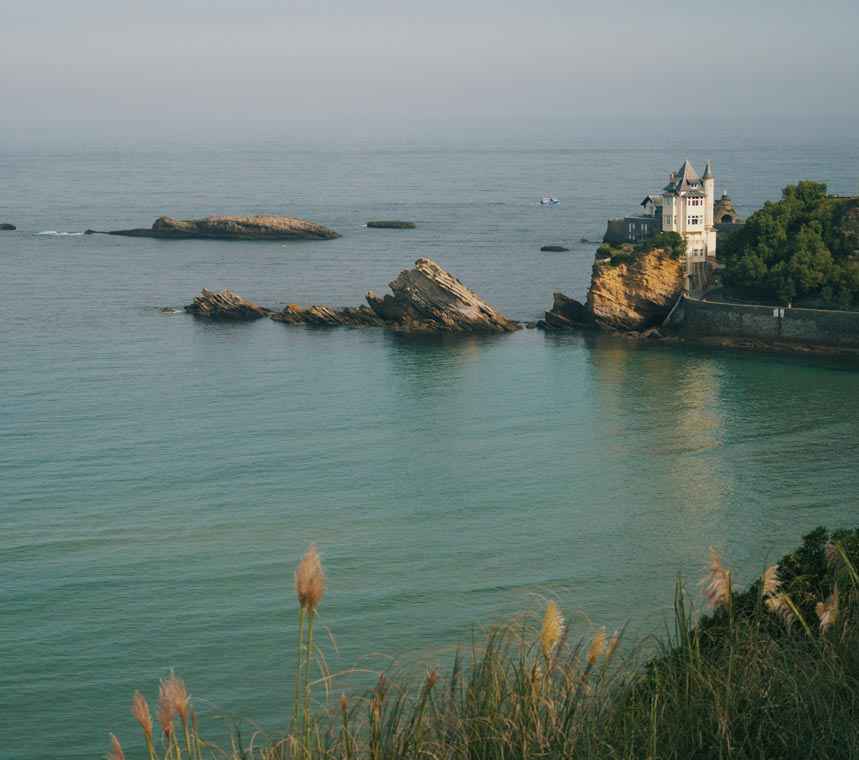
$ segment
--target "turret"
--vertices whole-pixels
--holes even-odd
[[[705,201],[705,213],[704,215],[705,229],[712,229],[714,223],[713,212],[715,200],[715,179],[712,168],[711,161],[707,161],[705,170],[702,176],[703,188],[706,196]]]

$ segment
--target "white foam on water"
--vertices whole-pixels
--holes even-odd
[[[35,233],[35,235],[44,236],[81,236],[85,234],[84,232],[71,232],[61,231],[49,230]]]

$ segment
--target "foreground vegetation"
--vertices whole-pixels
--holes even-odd
[[[609,263],[614,266],[624,263],[631,263],[637,255],[647,253],[656,249],[666,250],[673,259],[678,260],[686,255],[686,240],[676,232],[659,232],[654,236],[635,244],[629,243],[615,244],[604,242],[597,250],[597,259],[609,259]]]
[[[299,607],[299,638],[290,730],[284,738],[242,740],[238,731],[230,747],[216,747],[205,740],[184,683],[172,673],[161,682],[154,725],[146,699],[136,692],[131,709],[142,729],[141,757],[170,759],[291,760],[521,760],[528,758],[646,758],[650,760],[728,758],[859,758],[859,634],[856,623],[859,582],[859,530],[828,534],[822,527],[805,537],[801,547],[764,571],[760,579],[742,594],[734,591],[731,573],[713,549],[702,587],[712,613],[694,622],[682,582],[676,589],[674,629],[644,664],[637,666],[621,644],[621,633],[598,630],[585,640],[572,641],[560,609],[550,600],[538,625],[517,621],[492,632],[483,644],[456,658],[447,677],[431,671],[416,688],[399,687],[382,676],[368,694],[330,704],[318,675],[313,623],[326,587],[317,551],[311,547],[295,572]],[[115,737],[109,758],[119,760],[126,755]]]
[[[766,299],[775,299],[785,304],[800,299],[812,305],[846,308],[859,306],[859,199],[828,196],[826,184],[803,181],[785,188],[780,201],[767,203],[750,217],[739,231],[719,243],[719,259],[725,266],[723,278],[726,285],[746,289]]]

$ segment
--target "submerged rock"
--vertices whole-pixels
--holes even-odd
[[[560,245],[545,245],[540,248],[540,252],[568,252],[570,249]]]
[[[368,221],[366,225],[369,228],[396,229],[415,229],[417,225],[413,222],[393,220],[387,221],[384,220],[380,221]]]
[[[185,311],[198,317],[225,320],[250,321],[269,316],[271,311],[243,298],[229,289],[225,289],[220,292],[213,292],[204,288],[191,305],[185,306]]]
[[[382,326],[410,332],[485,333],[511,332],[521,329],[521,325],[508,319],[431,259],[420,258],[413,269],[402,271],[389,286],[393,293],[380,297],[371,291],[367,296],[368,305],[349,309],[334,309],[323,306],[300,307],[291,305],[271,318],[290,324],[300,323],[317,326]]]
[[[284,240],[331,239],[340,237],[335,231],[311,221],[284,216],[268,215],[244,216],[218,216],[194,220],[179,220],[164,216],[158,218],[150,228],[145,228],[109,231],[104,234],[138,237],[148,237],[168,239],[214,239],[237,240]],[[88,235],[99,231],[87,230]]]
[[[0,230],[5,231],[13,231],[17,229],[18,228],[14,225],[9,223],[4,223],[0,224]]]

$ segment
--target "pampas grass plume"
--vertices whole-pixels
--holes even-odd
[[[767,597],[777,594],[781,587],[781,582],[778,576],[779,567],[777,564],[771,566],[766,569],[762,577],[762,596]]]
[[[721,606],[729,607],[731,598],[731,573],[723,565],[718,551],[712,545],[709,549],[709,572],[702,581],[703,592],[710,606],[715,609]]]
[[[325,576],[316,546],[311,544],[296,568],[294,576],[296,593],[301,607],[304,611],[312,613],[316,610],[325,592]]]
[[[135,691],[132,700],[131,714],[139,724],[143,731],[147,741],[151,741],[153,734],[153,724],[148,704],[143,694],[139,691]]]
[[[545,658],[549,659],[563,636],[564,628],[564,620],[561,612],[558,606],[554,600],[549,600],[544,614],[539,637],[541,649]]]
[[[125,756],[119,741],[115,735],[111,734],[111,749],[108,755],[108,760],[125,760]]]
[[[604,629],[600,629],[595,635],[588,649],[587,656],[588,665],[592,667],[600,656],[606,653],[606,634]]]
[[[819,629],[821,634],[825,634],[837,620],[838,616],[838,589],[837,585],[833,592],[825,602],[819,602],[816,606],[816,612],[820,622]]]
[[[765,604],[769,612],[780,618],[789,629],[796,620],[796,616],[788,600],[788,596],[783,593],[779,593],[766,597]]]
[[[172,692],[169,683],[169,679],[160,681],[159,694],[157,705],[157,718],[162,731],[166,737],[170,737],[173,733],[174,729],[174,721],[176,710]]]

